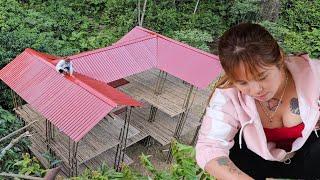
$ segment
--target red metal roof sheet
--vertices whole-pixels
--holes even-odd
[[[132,43],[130,42],[119,44],[114,45],[109,47],[87,52],[81,53],[77,55],[69,56],[74,66],[75,71],[87,76],[98,80],[107,83],[147,70],[156,66],[156,52],[157,42],[155,37],[151,36],[151,37],[142,38]]]
[[[151,31],[141,27],[137,26],[112,46],[92,51],[81,53],[71,57],[73,63],[76,71],[87,76],[106,83],[126,77],[133,74],[139,73],[148,69],[155,67],[198,87],[203,89],[207,87],[217,76],[222,70],[218,56],[205,52]]]
[[[81,74],[75,72],[74,76],[75,78],[76,79],[81,81],[92,88],[96,91],[100,93],[115,103],[115,106],[121,105],[134,106],[141,106],[142,104],[124,93],[121,92],[105,83],[101,82]]]
[[[35,109],[39,112],[73,140],[78,141],[88,132],[116,106],[122,104],[128,103],[128,105],[139,105],[139,103],[113,88],[109,86],[103,87],[102,83],[96,81],[78,74],[74,77],[64,76],[56,72],[54,66],[38,52],[31,49],[27,49],[22,53],[0,71],[0,78]],[[110,98],[114,93],[115,97]],[[100,92],[106,90],[106,92]]]
[[[137,26],[128,33],[122,38],[117,43],[121,44],[127,42],[133,42],[140,39],[141,37],[152,36],[157,36],[157,63],[156,68],[160,69],[170,74],[183,80],[200,88],[205,88],[221,73],[222,69],[218,56],[211,54],[183,43],[177,41],[144,28]]]
[[[198,87],[203,89],[207,87],[219,74],[221,72],[222,68],[219,61],[216,56],[209,56],[204,53],[199,53],[195,52],[193,48],[184,47],[179,44],[169,41],[159,37],[158,42],[158,61],[157,68],[166,72],[185,81]]]
[[[119,44],[128,42],[134,40],[141,39],[139,38],[144,38],[149,36],[156,35],[156,33],[151,32],[153,31],[147,32],[149,31],[144,31],[140,29],[137,27],[134,28],[120,39],[120,40],[115,43],[115,44]]]

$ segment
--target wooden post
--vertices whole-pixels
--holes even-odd
[[[187,94],[184,102],[183,107],[185,111],[179,115],[179,119],[177,123],[173,137],[178,140],[180,137],[186,121],[188,114],[190,110],[190,108],[193,103],[195,96],[195,92],[194,94],[191,103],[190,100],[191,98],[193,93],[194,87],[194,85],[190,85],[190,87]],[[172,160],[172,148],[170,145],[170,147],[167,158],[167,162],[171,162]]]
[[[127,107],[126,110],[125,120],[122,128],[121,129],[119,137],[119,144],[117,145],[116,156],[115,155],[114,169],[118,172],[122,170],[121,164],[124,162],[124,158],[127,144],[127,140],[129,131],[130,121],[131,117],[132,107]]]

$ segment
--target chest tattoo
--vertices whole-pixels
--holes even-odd
[[[278,108],[276,107],[282,103],[281,101],[280,103],[280,100],[276,98],[273,98],[268,101],[267,102],[267,107],[269,111],[274,111]]]
[[[300,115],[299,105],[298,100],[297,98],[292,98],[290,101],[290,110],[293,114]]]

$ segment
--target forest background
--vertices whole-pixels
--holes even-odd
[[[320,0],[147,0],[144,13],[143,8],[145,0],[33,0],[0,0],[0,68],[3,67],[26,48],[32,48],[39,51],[60,56],[66,56],[108,46],[115,42],[139,23],[138,14],[144,14],[143,23],[144,27],[211,53],[217,54],[217,42],[222,33],[231,26],[241,22],[253,22],[260,23],[272,33],[286,53],[307,52],[313,58],[320,58]],[[9,88],[0,81],[0,138],[22,126],[21,122],[12,115],[13,105]],[[25,146],[27,142],[23,141],[10,150],[0,162],[0,171],[6,171],[17,172],[21,171],[21,166],[15,164],[24,160],[23,154],[26,150]],[[0,150],[5,147],[6,143],[0,143]]]

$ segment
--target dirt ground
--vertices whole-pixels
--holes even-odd
[[[127,149],[127,155],[131,158],[132,158],[134,162],[129,166],[135,171],[139,172],[144,175],[149,175],[148,171],[141,164],[139,158],[139,156],[143,153],[146,155],[151,155],[150,160],[157,170],[167,170],[170,168],[170,164],[166,162],[167,157],[167,153],[169,149],[169,146],[165,146],[165,147],[161,145],[155,141],[153,141],[152,145],[148,146],[145,145],[145,141],[141,141],[131,146]],[[189,133],[181,137],[181,139],[179,142],[186,144],[190,144],[193,138],[195,131],[190,131]]]

